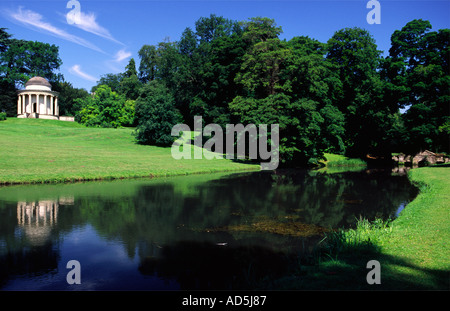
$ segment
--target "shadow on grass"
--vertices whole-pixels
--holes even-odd
[[[445,163],[447,164],[441,164],[431,165],[427,167],[434,168],[439,168],[446,167],[450,167],[450,163]]]
[[[163,247],[162,255],[158,258],[152,257],[143,258],[139,267],[139,271],[144,274],[157,274],[162,277],[174,279],[178,282],[182,290],[237,290],[241,289],[278,290],[446,290],[450,289],[449,276],[449,271],[424,269],[399,257],[381,254],[376,248],[366,243],[359,245],[353,245],[351,250],[339,254],[338,259],[329,259],[313,263],[309,260],[305,261],[296,254],[287,254],[279,253],[260,247],[234,247],[194,242],[181,242],[174,245]],[[379,260],[381,267],[381,284],[368,285],[366,278],[371,269],[366,268],[367,262],[371,260]]]
[[[344,254],[335,260],[330,259],[321,263],[315,267],[305,267],[305,272],[303,277],[298,277],[295,281],[292,276],[278,280],[273,288],[284,289],[325,290],[450,290],[450,272],[445,270],[431,269],[420,267],[413,263],[398,256],[392,256],[375,252],[371,254],[367,252],[363,254],[356,250],[354,254]],[[372,271],[373,267],[367,268],[367,263],[371,260],[377,260],[380,264],[380,284],[368,284],[367,279],[368,273]]]

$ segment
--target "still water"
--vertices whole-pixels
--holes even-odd
[[[367,170],[334,174],[304,170],[278,170],[274,172],[263,172],[197,175],[146,180],[125,180],[49,185],[10,186],[0,188],[0,290],[165,290],[188,289],[229,289],[249,287],[250,281],[263,277],[274,277],[281,275],[289,257],[306,258],[327,229],[353,227],[357,218],[395,218],[398,213],[417,193],[417,189],[410,184],[406,176],[383,170]],[[77,260],[81,267],[81,284],[69,285],[65,278],[70,271],[66,266],[70,260]]]

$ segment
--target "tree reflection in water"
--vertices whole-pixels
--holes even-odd
[[[189,176],[163,179],[77,184],[61,186],[40,186],[33,200],[23,201],[3,200],[11,190],[0,188],[0,281],[4,283],[18,275],[54,272],[59,257],[59,246],[74,229],[88,225],[93,227],[97,235],[107,243],[122,244],[130,260],[138,256],[139,264],[135,267],[143,274],[156,275],[161,278],[176,279],[181,288],[250,288],[255,280],[273,278],[287,272],[292,263],[309,263],[315,246],[326,230],[352,226],[360,216],[370,219],[395,217],[398,207],[412,199],[418,193],[405,176],[397,176],[383,170],[329,174],[322,172],[303,170],[278,170],[273,172],[240,173],[221,176]],[[17,193],[32,188],[18,187]],[[62,198],[62,193],[71,198],[70,202]],[[52,195],[56,198],[52,201],[47,198]]]

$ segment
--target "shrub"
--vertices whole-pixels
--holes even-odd
[[[5,112],[0,112],[0,121],[6,120],[6,116],[7,116]]]
[[[81,109],[76,115],[75,120],[78,122],[87,126],[96,127],[111,127],[115,128],[123,126],[131,126],[134,121],[134,101],[127,101],[125,97],[116,93],[117,92],[112,91],[110,87],[105,85],[100,85],[96,90],[95,95],[75,100],[81,107]]]

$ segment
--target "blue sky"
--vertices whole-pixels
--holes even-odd
[[[206,17],[212,14],[239,21],[258,16],[273,18],[284,29],[281,38],[289,39],[295,36],[306,35],[325,43],[337,30],[347,27],[360,27],[368,30],[375,39],[379,49],[387,53],[390,47],[390,37],[393,32],[400,29],[409,21],[421,18],[430,21],[434,30],[450,27],[450,0],[433,1],[413,0],[379,0],[381,7],[381,24],[367,24],[366,17],[370,10],[366,6],[368,0],[288,0],[276,1],[252,0],[248,1],[188,0],[78,0],[80,7],[80,20],[73,24],[68,23],[67,15],[74,7],[67,8],[68,0],[29,1],[11,0],[2,0],[0,4],[0,27],[6,27],[14,38],[39,41],[57,45],[63,64],[60,69],[66,80],[70,82],[76,87],[89,90],[103,74],[122,72],[132,56],[139,65],[138,50],[145,44],[156,44],[168,38],[172,41],[178,40],[183,30],[187,27],[194,28],[195,22],[201,17]]]

